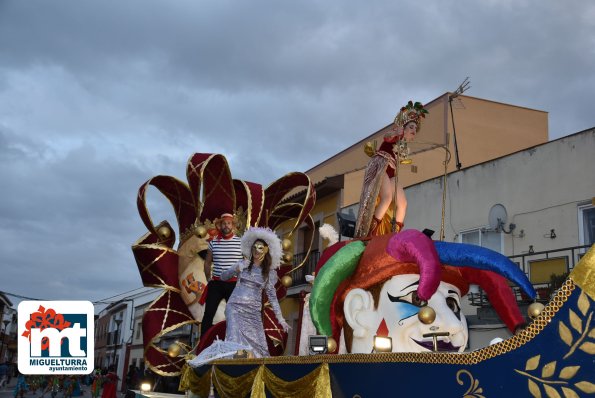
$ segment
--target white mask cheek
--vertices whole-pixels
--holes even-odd
[[[421,333],[417,316],[394,322],[390,335],[393,340],[393,351],[419,351],[411,348],[412,338],[417,340],[421,339]]]
[[[468,340],[468,329],[466,321],[466,319],[462,313],[461,311],[461,316],[462,330],[458,333],[457,333],[453,336],[451,336],[451,343],[455,346],[460,347],[459,352],[462,352],[466,347]]]

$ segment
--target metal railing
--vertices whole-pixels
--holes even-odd
[[[590,247],[590,245],[577,246],[559,249],[529,253],[525,253],[509,257],[510,260],[518,264],[520,269],[529,277],[530,272],[530,263],[533,261],[564,258],[567,265],[566,273],[570,272]],[[532,284],[537,294],[536,300],[540,302],[546,303],[552,298],[559,286],[550,282]],[[471,305],[481,307],[490,306],[486,293],[481,289],[476,293],[469,293],[468,298]],[[517,286],[511,286],[518,303],[529,303],[533,301]]]
[[[294,282],[294,286],[297,285],[306,284],[305,276],[311,274],[315,271],[316,265],[320,258],[320,252],[316,250],[311,251],[305,264],[300,268],[292,272],[291,276]],[[307,253],[298,253],[293,256],[293,266],[298,266],[304,259]]]
[[[119,332],[117,331],[107,332],[107,345],[112,345],[119,344]]]
[[[552,285],[551,283],[542,283],[538,284],[532,284],[537,294],[536,301],[544,303],[549,302],[554,295],[559,286]],[[478,292],[468,293],[467,297],[471,306],[483,307],[487,307],[491,306],[487,294],[480,288]],[[516,299],[519,304],[528,304],[535,301],[528,296],[517,286],[510,286]]]
[[[529,276],[529,269],[531,261],[566,257],[567,272],[571,271],[575,265],[591,246],[589,245],[584,245],[559,249],[530,253],[526,253],[509,257],[511,261],[516,262],[524,273]],[[294,285],[306,284],[305,276],[310,274],[315,271],[316,265],[320,258],[320,253],[317,249],[309,254],[308,259],[302,267],[291,274]],[[537,300],[543,302],[548,302],[559,286],[554,286],[550,283],[539,283],[533,285],[537,293]],[[476,293],[469,293],[468,298],[472,306],[490,306],[486,293],[481,289]],[[516,285],[511,287],[519,303],[528,303],[532,301],[529,297],[524,294]],[[293,256],[293,265],[296,266],[304,260],[306,253],[299,253]]]
[[[544,251],[530,253],[530,252],[509,257],[512,261],[517,263],[523,272],[528,275],[529,273],[529,264],[531,261],[555,258],[566,257],[568,266],[567,272],[571,271],[582,256],[591,246],[589,245],[584,245],[580,246],[577,246],[559,249]]]

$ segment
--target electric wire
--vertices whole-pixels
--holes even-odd
[[[139,291],[148,288],[144,287],[140,287],[131,290],[108,297],[103,299],[92,301],[92,304],[111,304],[134,296],[140,293]],[[24,300],[37,301],[53,301],[48,299],[42,298],[31,297],[9,292],[5,291],[0,291],[0,294],[3,294],[7,296],[13,297]],[[138,292],[134,294],[129,294],[133,292]],[[114,299],[121,296],[125,297]],[[123,296],[128,295],[129,296]]]

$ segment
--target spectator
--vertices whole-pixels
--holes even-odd
[[[0,363],[0,387],[2,387],[6,385],[8,380],[8,375],[9,371],[8,364],[6,363]]]
[[[102,393],[101,398],[116,398],[117,384],[119,379],[115,372],[115,368],[112,364],[108,369],[108,373],[103,379],[103,389]]]

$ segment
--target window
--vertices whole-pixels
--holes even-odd
[[[552,258],[529,261],[530,273],[530,280],[532,284],[549,283],[551,280],[552,275],[565,275],[568,271],[568,257],[558,257],[556,258]]]
[[[595,244],[595,206],[591,205],[579,206],[579,218],[578,222],[579,228],[579,235],[580,245],[591,245]]]
[[[142,328],[142,324],[140,321],[137,325],[136,339],[139,339],[141,335]]]
[[[340,235],[349,238],[353,237],[355,233],[355,229],[358,207],[359,209],[359,203],[343,208],[337,215],[339,227],[339,231]]]
[[[501,253],[503,252],[502,243],[502,233],[500,232],[490,231],[484,228],[480,228],[471,230],[460,233],[459,238],[459,242],[464,243],[471,244],[487,248],[495,251]]]

